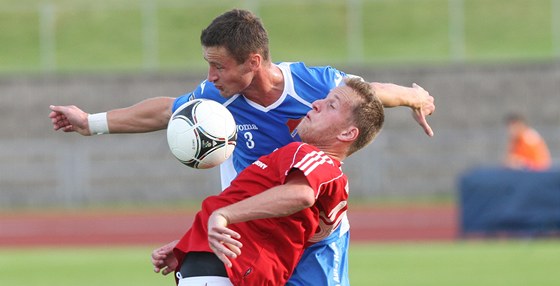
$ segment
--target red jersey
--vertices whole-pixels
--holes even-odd
[[[348,192],[347,178],[342,172],[340,162],[331,158],[315,147],[301,142],[293,142],[261,158],[240,173],[230,186],[219,195],[209,197],[203,201],[201,211],[197,213],[191,228],[181,239],[175,249],[175,255],[181,263],[186,253],[194,251],[212,252],[208,244],[207,233],[207,221],[213,211],[265,191],[273,187],[284,184],[287,176],[292,169],[299,169],[315,192],[317,200],[313,206],[286,217],[254,220],[247,222],[232,224],[227,226],[240,234],[243,246],[241,255],[231,260],[233,264],[232,268],[227,268],[228,275],[233,285],[284,285],[290,277],[302,254],[305,247],[326,237],[339,226],[341,220],[346,217]]]

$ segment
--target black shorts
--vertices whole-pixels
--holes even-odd
[[[192,277],[207,276],[211,276],[228,277],[225,266],[214,253],[206,252],[190,252],[186,254],[186,255],[180,268],[180,273],[183,278]]]

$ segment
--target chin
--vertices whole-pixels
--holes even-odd
[[[234,95],[236,94],[234,93],[230,93],[226,91],[220,91],[220,95],[225,98],[229,98],[233,96]]]
[[[309,137],[305,131],[301,132],[303,131],[299,129],[298,128],[297,135],[300,137],[301,141],[307,143],[309,138]]]

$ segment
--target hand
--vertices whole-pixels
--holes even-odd
[[[208,221],[208,238],[209,246],[216,255],[227,267],[231,268],[232,264],[229,258],[235,259],[241,252],[242,243],[238,241],[240,239],[240,235],[236,232],[228,228],[227,227],[227,219],[222,215],[216,212],[213,212]]]
[[[432,129],[428,123],[427,124],[426,116],[432,114],[435,110],[434,98],[425,90],[420,86],[414,83],[412,88],[415,89],[418,96],[418,104],[412,108],[412,115],[415,121],[419,123],[424,130],[427,135],[431,137],[435,134]]]
[[[151,261],[154,267],[154,272],[159,273],[161,270],[162,275],[166,275],[172,272],[174,272],[178,265],[178,262],[173,252],[174,247],[178,244],[178,240],[172,242],[154,250],[151,255]]]
[[[91,135],[89,129],[88,118],[88,114],[75,106],[55,106],[51,105],[50,107],[51,111],[49,115],[55,131],[59,130],[63,130],[65,132],[76,132],[82,135],[87,136]]]

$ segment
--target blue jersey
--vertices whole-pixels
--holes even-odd
[[[202,98],[214,100],[225,105],[235,118],[238,134],[236,147],[232,156],[220,166],[222,189],[226,188],[238,173],[254,162],[261,156],[268,154],[281,147],[299,139],[293,130],[301,118],[305,116],[312,107],[312,103],[316,100],[325,98],[331,89],[341,84],[346,74],[331,67],[307,67],[302,62],[276,64],[283,73],[284,81],[283,93],[275,103],[265,107],[249,100],[239,93],[229,98],[222,97],[219,92],[211,82],[203,81],[195,90],[176,99],[173,106],[173,112],[184,103],[195,98]],[[324,285],[348,285],[347,271],[347,253],[349,224],[345,215],[338,229],[330,236],[324,240],[316,243],[306,250],[290,280],[287,285],[312,285],[319,280]]]
[[[265,107],[253,102],[238,94],[228,98],[223,98],[211,82],[203,81],[194,91],[176,99],[173,107],[173,111],[189,100],[196,98],[202,98],[214,100],[226,106],[236,120],[238,134],[236,147],[230,160],[221,165],[222,189],[225,189],[238,173],[257,160],[260,156],[268,154],[280,147],[299,139],[292,129],[298,120],[305,116],[311,108],[311,104],[316,100],[325,98],[330,90],[340,84],[345,74],[331,67],[307,67],[302,63],[281,63],[277,65],[282,71],[284,78],[284,89],[280,98],[270,106]]]

